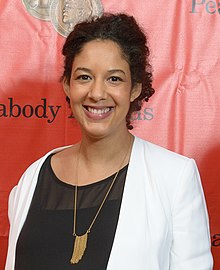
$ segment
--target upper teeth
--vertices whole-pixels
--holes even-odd
[[[110,108],[97,109],[89,107],[88,106],[88,111],[95,114],[102,114],[106,113],[110,111]]]

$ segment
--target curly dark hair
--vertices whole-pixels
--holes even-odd
[[[133,17],[123,13],[117,14],[108,14],[104,13],[101,17],[97,17],[77,24],[67,38],[62,51],[65,58],[64,61],[64,71],[61,80],[65,79],[67,83],[70,83],[71,74],[73,61],[76,55],[79,54],[83,47],[86,43],[97,39],[102,40],[110,40],[118,44],[121,49],[124,56],[129,65],[131,74],[132,86],[133,87],[138,83],[142,83],[142,89],[140,95],[131,103],[126,119],[126,124],[128,129],[132,129],[131,118],[132,113],[141,110],[143,101],[147,102],[154,92],[152,85],[152,68],[149,62],[149,49],[147,45],[147,38],[144,32]],[[71,102],[67,96],[67,103]]]

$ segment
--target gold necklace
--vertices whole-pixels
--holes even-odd
[[[77,208],[76,210],[77,202],[78,185],[75,186],[74,205],[74,218],[73,231],[73,235],[75,238],[74,246],[72,256],[70,262],[72,264],[76,264],[81,260],[83,256],[87,246],[88,234],[90,233],[93,226],[105,202],[116,180],[120,170],[128,154],[131,147],[131,141],[130,141],[128,149],[120,165],[119,169],[116,173],[109,188],[102,201],[89,227],[86,232],[82,235],[77,235],[76,232],[76,224]],[[78,165],[79,157],[78,155],[77,166],[77,172],[78,170]],[[78,172],[77,174],[77,179],[78,177]],[[80,149],[79,152],[80,154]]]

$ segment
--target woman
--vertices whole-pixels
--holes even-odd
[[[104,15],[91,21],[78,24],[67,39],[63,49],[65,58],[64,73],[62,79],[65,93],[74,115],[80,125],[82,132],[82,139],[78,144],[53,150],[31,165],[11,193],[9,202],[10,234],[6,270],[55,269],[111,270],[122,269],[142,270],[146,269],[155,270],[208,270],[212,269],[212,257],[210,251],[209,229],[207,212],[199,175],[194,161],[131,135],[128,130],[132,128],[130,119],[133,112],[141,110],[142,101],[147,101],[154,92],[152,87],[151,70],[148,60],[149,52],[144,34],[133,17],[122,14],[116,15]]]

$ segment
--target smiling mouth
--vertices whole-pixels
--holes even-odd
[[[99,115],[108,113],[109,112],[113,109],[113,107],[97,108],[87,106],[83,106],[88,112]]]

